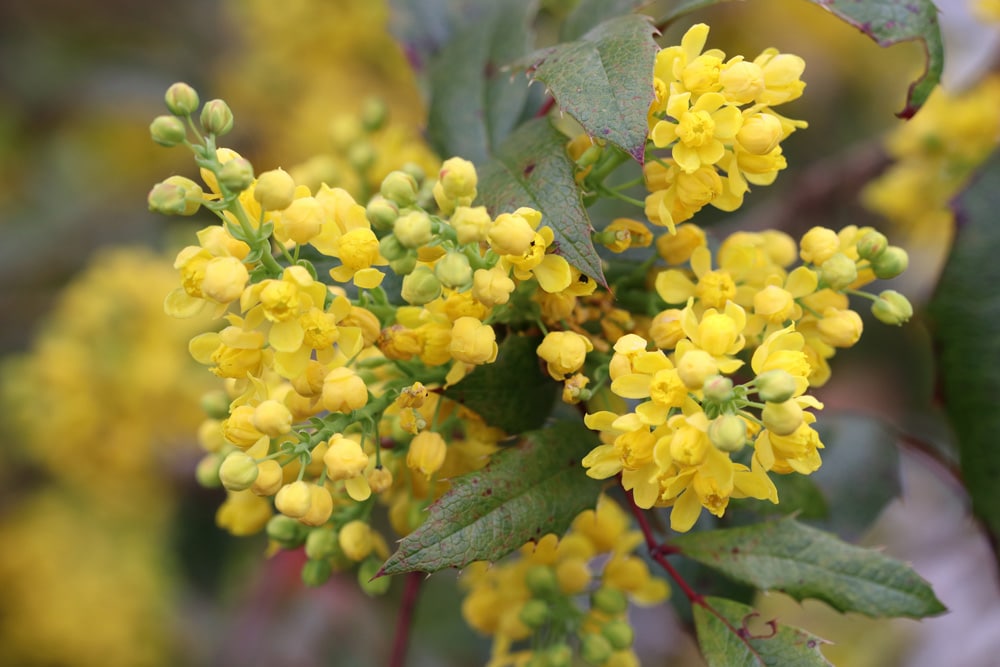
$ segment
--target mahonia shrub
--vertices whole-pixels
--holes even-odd
[[[408,573],[400,627],[405,627],[422,574],[458,567],[462,615],[473,629],[493,638],[489,665],[638,665],[629,606],[662,604],[674,590],[687,602],[708,664],[826,664],[819,637],[771,619],[766,634],[749,630],[750,599],[702,593],[674,565],[678,557],[757,590],[776,590],[875,617],[924,617],[944,611],[928,584],[903,563],[797,520],[824,462],[823,408],[814,391],[831,380],[838,351],[857,346],[867,325],[897,327],[915,314],[910,301],[889,283],[908,269],[908,253],[872,225],[732,230],[722,236],[698,220],[705,206],[730,214],[789,169],[782,144],[809,125],[778,110],[807,93],[803,58],[769,46],[751,57],[710,48],[710,27],[695,22],[674,45],[655,38],[690,9],[681,3],[656,20],[628,11],[636,2],[547,7],[561,22],[559,43],[535,52],[527,30],[537,11],[529,1],[483,2],[431,37],[420,13],[396,5],[400,39],[429,86],[428,139],[442,159],[434,168],[402,162],[371,186],[370,161],[355,160],[352,191],[307,169],[260,168],[220,141],[234,126],[233,112],[221,98],[202,103],[194,88],[177,82],[166,93],[167,110],[149,128],[155,142],[192,151],[201,181],[172,175],[149,191],[149,208],[166,214],[215,216],[176,257],[177,284],[164,299],[169,316],[212,318],[214,324],[191,338],[188,351],[222,382],[204,401],[199,481],[226,489],[217,524],[238,536],[265,531],[274,549],[304,549],[304,582],[321,586],[334,572],[354,572],[367,593],[385,593],[393,576]],[[913,224],[935,215],[997,142],[996,82],[987,79],[960,103],[931,92],[941,72],[940,43],[934,8],[928,1],[882,11],[874,1],[832,11],[884,43],[920,38],[928,49],[927,72],[911,86],[903,117],[930,103],[888,145],[899,163],[864,192],[868,205]],[[342,150],[359,154],[384,121],[384,108],[372,107]],[[406,632],[399,633],[390,662],[401,665]],[[543,83],[545,98],[529,96],[527,81]],[[945,122],[950,140],[934,139]]]

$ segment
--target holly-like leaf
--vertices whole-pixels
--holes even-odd
[[[958,440],[962,478],[972,500],[973,511],[984,523],[996,544],[1000,534],[1000,449],[997,445],[997,435],[1000,431],[1000,414],[995,407],[1000,391],[1000,315],[1000,264],[996,260],[996,250],[1000,245],[1000,230],[995,215],[1000,208],[1000,156],[999,152],[994,155],[971,185],[956,201],[959,226],[954,244],[929,310],[933,322],[942,392],[946,410]]]
[[[600,283],[605,284],[601,263],[590,236],[593,227],[581,200],[580,191],[574,177],[574,165],[564,149],[568,139],[554,128],[547,118],[536,118],[517,128],[500,147],[495,157],[480,172],[478,188],[482,202],[493,216],[525,206],[539,210],[543,215],[542,224],[550,226],[554,232],[556,251],[575,267]]]
[[[653,71],[656,54],[659,48],[653,38],[656,31],[647,15],[627,14],[604,21],[575,41],[560,44],[537,51],[516,63],[514,67],[525,67],[531,79],[544,83],[560,108],[577,120],[589,135],[612,142],[627,152],[638,162],[643,163],[648,127],[647,112],[654,98]]]
[[[541,342],[541,338],[511,335],[501,343],[497,358],[494,363],[480,366],[459,382],[443,391],[444,396],[465,406],[477,413],[488,424],[502,429],[510,434],[521,433],[541,426],[549,415],[560,390],[560,385],[542,370],[535,350]]]
[[[829,533],[803,525],[790,518],[743,527],[687,534],[676,538],[673,543],[684,554],[736,580],[764,590],[779,590],[799,600],[810,598],[820,599],[842,612],[853,611],[874,617],[924,617],[945,611],[945,607],[938,601],[928,583],[905,564],[875,551],[848,544]]]
[[[716,613],[702,605],[695,605],[694,610],[695,625],[699,646],[710,667],[729,667],[777,665],[793,665],[797,667],[826,666],[830,665],[818,648],[826,641],[799,628],[780,624],[775,620],[764,620],[752,607],[723,598],[707,597],[705,601]]]
[[[586,476],[580,460],[599,442],[595,434],[578,422],[559,422],[550,428],[527,433],[520,444],[503,450],[483,469],[454,479],[451,489],[429,507],[429,517],[421,526],[401,541],[398,549],[383,566],[378,575],[390,575],[414,571],[433,572],[449,567],[461,568],[476,560],[496,561],[529,541],[536,540],[549,533],[563,534],[577,514],[595,505],[602,483]]]
[[[530,23],[537,10],[535,0],[394,0],[393,5],[394,18],[391,24],[419,78],[425,83],[429,97],[427,135],[433,147],[443,156],[461,156],[479,165],[487,161],[495,149],[519,122],[528,96],[528,83],[504,70],[506,65],[527,53],[532,48],[533,36]]]
[[[902,118],[911,118],[926,101],[931,92],[939,83],[943,68],[943,44],[937,16],[937,9],[931,0],[807,0],[822,7],[847,23],[855,27],[883,48],[905,41],[921,41],[926,55],[925,71],[909,86],[906,107],[897,115]],[[678,0],[657,22],[657,26],[664,27],[683,15],[727,0]]]

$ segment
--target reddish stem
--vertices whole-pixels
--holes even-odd
[[[544,117],[551,110],[554,105],[555,101],[554,97],[549,96],[540,108],[535,115],[536,118]]]
[[[402,596],[393,644],[389,667],[401,667],[405,665],[410,630],[412,626],[414,611],[418,597],[421,583],[425,575],[420,572],[412,572],[407,575],[404,591]]]

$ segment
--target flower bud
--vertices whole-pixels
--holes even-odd
[[[408,254],[397,259],[390,261],[389,265],[392,271],[398,276],[405,276],[413,272],[417,265],[418,257],[414,254]],[[385,238],[392,238],[391,236]]]
[[[317,484],[309,484],[310,500],[309,508],[305,514],[298,519],[303,523],[310,526],[319,526],[325,524],[329,519],[332,514],[333,506],[333,501],[330,493],[324,486]]]
[[[275,506],[283,515],[296,519],[305,516],[310,507],[312,496],[308,483],[300,480],[283,486],[275,496]]]
[[[856,245],[859,257],[863,259],[873,260],[880,256],[889,246],[888,241],[885,235],[877,231],[872,230],[866,233],[858,240]]]
[[[290,432],[293,420],[290,410],[283,403],[273,399],[269,399],[262,402],[254,408],[253,421],[254,427],[262,433],[271,437],[276,437]]]
[[[462,245],[475,244],[486,241],[488,231],[493,222],[484,206],[471,207],[458,206],[449,218],[449,224],[455,229],[458,243]]]
[[[821,264],[820,269],[820,278],[827,286],[836,291],[849,287],[857,278],[857,267],[855,262],[846,255],[840,252],[836,252]]]
[[[199,185],[193,181],[181,176],[172,176],[155,185],[148,195],[149,210],[168,215],[179,215],[190,216],[197,212],[201,205],[203,195],[203,191]]]
[[[152,140],[159,145],[167,147],[172,147],[181,143],[186,139],[186,128],[182,120],[176,116],[166,115],[162,115],[155,118],[151,123],[149,127]]]
[[[838,235],[831,229],[817,226],[810,229],[802,238],[800,242],[800,256],[804,262],[819,266],[838,251],[840,243]]]
[[[234,118],[232,112],[226,102],[220,99],[214,99],[205,103],[202,109],[200,117],[200,124],[205,132],[219,136],[226,134],[233,128],[234,122]]]
[[[373,227],[381,231],[387,231],[393,228],[395,222],[399,215],[399,206],[394,202],[380,195],[375,195],[368,204],[366,208],[366,216]],[[392,238],[388,236],[384,238]]]
[[[202,487],[210,489],[217,488],[221,485],[221,481],[219,477],[219,470],[221,457],[214,453],[210,453],[201,459],[196,466],[195,475],[196,480]]]
[[[225,459],[219,469],[219,478],[226,489],[232,491],[242,491],[248,489],[256,479],[258,474],[257,464],[252,457],[242,451],[232,451]]]
[[[550,612],[549,605],[544,601],[536,598],[528,600],[523,604],[518,616],[519,620],[526,626],[532,629],[536,629],[540,627],[548,620]]]
[[[230,400],[225,391],[220,389],[203,394],[199,403],[201,409],[211,420],[220,420],[228,417],[230,409]]]
[[[649,334],[657,348],[668,350],[673,349],[679,341],[685,337],[681,322],[682,316],[682,311],[678,309],[667,309],[657,314],[653,319],[650,325]]]
[[[468,257],[459,252],[447,252],[435,265],[434,273],[445,287],[458,289],[471,285],[473,273]]]
[[[738,451],[746,444],[746,424],[739,416],[724,413],[710,422],[707,433],[710,440],[715,447],[721,451],[729,453]]]
[[[415,306],[422,306],[432,301],[440,296],[442,288],[440,281],[431,269],[425,266],[419,266],[402,279],[401,294],[404,301]]]
[[[414,177],[403,171],[396,170],[389,173],[383,180],[380,187],[380,193],[386,200],[396,203],[400,209],[414,205],[417,199],[418,185]]]
[[[266,531],[268,538],[276,542],[284,548],[289,549],[299,546],[306,537],[307,533],[307,529],[298,521],[282,514],[276,514],[267,522]]]
[[[714,357],[702,350],[695,349],[687,352],[680,360],[677,366],[678,375],[687,388],[694,390],[701,389],[706,379],[718,373],[718,367]]]
[[[165,96],[165,102],[168,109],[171,113],[180,116],[186,116],[192,114],[198,107],[200,101],[197,92],[188,84],[182,82],[178,82],[171,85],[167,90]]]
[[[894,290],[886,290],[879,294],[879,298],[873,303],[871,310],[874,316],[883,323],[891,325],[900,325],[909,320],[913,314],[913,307],[905,296]]]
[[[266,171],[260,175],[254,189],[254,198],[267,210],[280,211],[288,207],[294,199],[295,189],[295,182],[289,174],[282,169],[278,169]]]
[[[439,173],[439,182],[445,198],[460,205],[468,205],[476,198],[477,178],[476,169],[472,162],[458,157],[452,157],[443,163]]]
[[[554,380],[562,381],[582,368],[587,354],[593,350],[593,345],[589,338],[575,332],[555,331],[547,333],[542,342],[536,349],[537,356],[546,362],[547,371]]]
[[[525,574],[525,584],[534,597],[547,597],[558,591],[558,583],[554,571],[550,566],[544,565],[534,565],[527,570]]]
[[[747,118],[736,135],[737,140],[744,149],[753,155],[766,155],[776,148],[782,139],[783,133],[781,122],[775,115],[767,113],[756,113]]]
[[[696,248],[707,245],[705,232],[697,225],[689,223],[677,225],[675,234],[662,234],[657,237],[655,244],[658,254],[670,265],[678,265],[687,262]]]
[[[320,234],[325,215],[322,204],[312,196],[295,198],[288,207],[284,209],[281,215],[281,225],[287,238],[299,245],[304,245],[308,243]]]
[[[421,472],[428,478],[443,466],[447,451],[447,444],[440,434],[430,431],[423,431],[414,437],[409,446],[406,458],[406,464],[410,469]]]
[[[476,300],[490,308],[494,306],[507,303],[516,286],[504,269],[498,265],[488,269],[477,269],[473,275],[472,295]]]
[[[570,667],[573,663],[573,652],[571,647],[564,642],[548,646],[542,655],[545,662],[543,664],[547,667]]]
[[[908,268],[908,255],[903,248],[896,246],[889,246],[876,258],[871,260],[872,268],[876,276],[880,279],[891,279],[903,273]]]
[[[317,559],[328,558],[336,555],[341,552],[337,533],[332,528],[318,528],[309,531],[305,541],[305,553],[308,558],[313,559]]]
[[[624,593],[620,589],[605,586],[597,589],[590,595],[590,601],[591,607],[607,615],[617,615],[625,612],[628,606],[628,602]]]
[[[410,254],[410,250],[404,246],[394,234],[389,234],[380,239],[379,244],[379,253],[389,261],[394,261],[405,257]]]
[[[301,573],[302,580],[305,585],[311,587],[317,587],[322,585],[328,581],[332,573],[332,566],[329,559],[309,559],[303,566]]]
[[[847,348],[857,343],[861,336],[863,329],[863,323],[858,313],[849,309],[844,310],[827,307],[817,325],[821,340],[825,343],[834,347]]]
[[[388,576],[374,578],[380,570],[381,566],[381,561],[374,558],[367,558],[360,565],[358,571],[358,581],[360,586],[365,593],[371,596],[376,596],[385,594],[389,589],[391,584],[392,578]]]
[[[792,434],[803,422],[803,410],[797,401],[792,398],[783,402],[766,402],[761,414],[762,422],[767,429],[776,435],[785,436]]]
[[[254,177],[253,167],[250,161],[242,157],[236,157],[223,164],[218,173],[218,181],[219,185],[231,193],[239,193],[244,191],[253,183]]]
[[[369,524],[360,520],[355,520],[349,522],[340,529],[338,536],[339,545],[344,554],[353,561],[358,562],[364,560],[372,551],[374,544]]]
[[[610,642],[602,634],[587,634],[582,638],[580,654],[585,661],[593,665],[603,665],[611,657],[614,650]]]
[[[724,403],[734,399],[733,385],[732,380],[722,375],[715,375],[706,379],[703,388],[704,398],[715,403]]]
[[[360,172],[364,172],[374,164],[376,157],[374,148],[368,141],[353,143],[348,149],[347,156],[349,164],[356,170]]]
[[[425,211],[414,211],[397,218],[393,226],[393,234],[402,246],[412,249],[416,249],[429,243],[433,238],[433,231],[431,219]]]
[[[494,362],[497,356],[498,350],[495,332],[492,327],[473,317],[463,316],[455,320],[452,326],[452,335],[448,348],[449,352],[454,359],[467,363],[479,365]]]
[[[494,223],[487,233],[487,240],[495,252],[502,255],[524,255],[530,248],[536,234],[535,230],[524,217],[516,214],[501,214],[495,219]]]
[[[380,129],[384,124],[388,115],[388,110],[385,102],[378,98],[373,97],[366,100],[363,105],[360,115],[362,127],[368,132],[374,132]]]
[[[358,442],[350,438],[346,438],[336,433],[331,439],[327,450],[323,457],[329,479],[333,481],[350,479],[361,474],[368,465],[369,457],[362,449]]]
[[[757,392],[760,399],[769,402],[781,403],[788,400],[794,396],[796,389],[796,382],[794,377],[785,370],[775,369],[761,374],[756,377]]]
[[[283,484],[283,470],[281,465],[275,460],[266,460],[257,464],[258,472],[256,479],[251,487],[253,493],[260,496],[272,496],[278,492]]]
[[[632,646],[634,639],[634,631],[628,621],[621,619],[616,619],[610,621],[603,626],[600,633],[606,638],[615,650],[625,650]]]
[[[393,481],[393,477],[392,473],[389,469],[381,467],[375,467],[368,473],[367,480],[371,491],[376,494],[381,493],[391,488]]]

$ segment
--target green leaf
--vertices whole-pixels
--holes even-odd
[[[430,515],[420,527],[401,541],[398,549],[383,566],[378,575],[390,575],[414,571],[433,572],[449,567],[461,568],[476,560],[496,561],[529,541],[536,540],[549,533],[563,535],[576,515],[595,505],[603,483],[587,477],[580,461],[599,442],[595,434],[578,422],[559,422],[550,428],[527,433],[522,443],[499,452],[484,469],[454,478],[452,488],[429,508]]]
[[[646,15],[628,14],[609,19],[589,31],[578,40],[540,50],[516,62],[514,67],[525,67],[532,80],[544,83],[562,110],[574,117],[589,135],[612,142],[627,152],[639,163],[643,163],[648,127],[647,113],[654,98],[653,71],[656,54],[659,49],[652,36],[657,32]]]
[[[600,283],[605,284],[601,262],[589,235],[593,228],[588,215],[582,204],[580,192],[574,177],[574,165],[564,149],[568,139],[555,129],[547,118],[537,118],[523,125],[513,132],[499,149],[495,157],[480,171],[478,188],[482,202],[493,216],[525,206],[539,210],[543,215],[542,224],[552,227],[555,236],[556,252],[581,271]]]
[[[533,33],[529,25],[536,12],[536,0],[419,0],[415,2],[396,0],[393,4],[392,29],[402,44],[415,70],[427,86],[429,95],[427,135],[433,147],[443,156],[461,156],[479,165],[484,163],[520,120],[528,95],[528,83],[520,77],[515,78],[503,67],[532,49]]]
[[[542,370],[535,350],[541,342],[541,337],[510,335],[501,343],[497,358],[494,363],[480,366],[459,382],[443,391],[444,396],[457,402],[477,413],[488,424],[502,429],[510,434],[521,433],[541,426],[549,415],[560,391],[560,385]]]
[[[818,648],[826,641],[796,627],[778,624],[776,620],[763,621],[752,607],[722,598],[709,597],[704,600],[717,614],[702,605],[694,605],[694,617],[699,646],[710,667],[727,667],[775,665],[793,665],[797,667],[824,666],[830,665]]]
[[[954,244],[929,310],[932,320],[945,408],[957,436],[962,477],[971,497],[973,512],[983,521],[995,544],[1000,536],[1000,449],[997,445],[1000,421],[996,398],[1000,395],[1000,293],[1000,262],[996,262],[996,250],[1000,245],[1000,229],[995,215],[1000,208],[1000,153],[995,153],[973,183],[956,201],[959,226]]]
[[[572,11],[563,22],[560,29],[560,42],[569,42],[578,39],[597,25],[608,19],[632,12],[646,4],[651,0],[580,0]]]
[[[903,118],[910,118],[917,112],[940,81],[943,68],[943,44],[937,17],[937,9],[931,0],[807,0],[822,7],[868,36],[880,46],[885,47],[905,41],[919,40],[923,43],[926,56],[925,70],[919,78],[909,86],[906,107],[897,115]],[[726,0],[679,0],[656,22],[661,29],[683,15],[718,3]]]
[[[874,617],[904,616],[918,618],[946,611],[928,584],[907,565],[873,550],[850,545],[829,534],[787,518],[744,527],[687,534],[676,538],[673,543],[684,555],[711,567],[736,580],[764,590],[780,590],[799,600],[810,598],[820,599],[842,612],[853,611]]]

